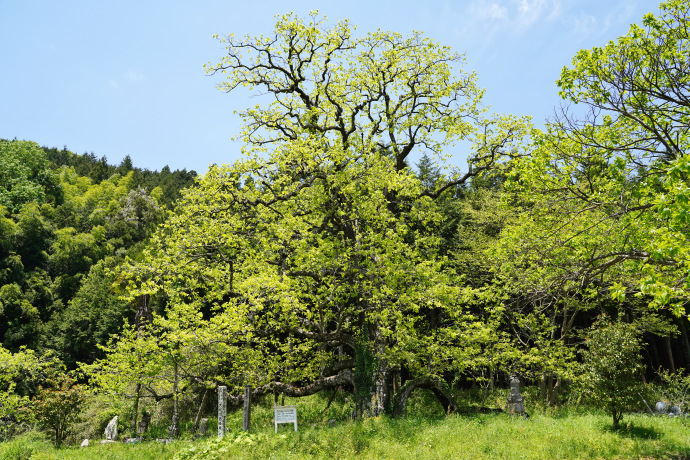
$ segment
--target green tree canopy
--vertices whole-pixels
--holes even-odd
[[[642,346],[639,332],[633,325],[622,323],[607,323],[605,319],[600,319],[586,336],[585,341],[586,348],[582,352],[583,357],[582,372],[577,383],[584,395],[590,400],[604,405],[606,409],[612,416],[614,430],[618,429],[624,413],[640,405],[641,380],[640,376],[643,369],[640,354]]]
[[[63,201],[62,193],[57,176],[50,168],[45,154],[35,142],[14,140],[10,141],[0,139],[0,205],[4,206],[12,212],[16,212],[24,204],[30,202],[42,203],[47,202],[58,204]]]
[[[407,395],[418,386],[433,387],[447,407],[453,402],[440,377],[445,371],[466,369],[484,358],[482,348],[498,340],[491,314],[481,322],[463,305],[462,282],[444,266],[434,229],[440,218],[435,198],[517,150],[528,122],[510,117],[486,116],[474,73],[460,72],[461,56],[416,32],[410,37],[379,31],[355,38],[347,21],[330,28],[315,13],[303,21],[290,14],[279,18],[272,36],[221,38],[229,54],[206,70],[226,77],[219,89],[232,92],[243,85],[269,94],[273,102],[242,111],[245,159],[230,166],[215,167],[184,198],[177,211],[158,231],[143,263],[131,265],[127,271],[132,295],[164,293],[169,300],[166,316],[154,321],[168,337],[177,334],[180,351],[186,346],[184,324],[207,320],[210,329],[223,331],[217,340],[246,352],[246,360],[233,360],[231,367],[245,378],[227,383],[257,385],[257,393],[274,388],[297,396],[343,385],[354,390],[359,414],[403,409]],[[440,162],[447,148],[460,140],[472,141],[468,172],[445,172],[427,189],[407,165],[411,154],[419,151]],[[401,375],[409,376],[401,388]]]
[[[686,240],[685,159],[689,140],[690,105],[688,99],[690,58],[689,13],[686,2],[671,0],[661,4],[659,16],[645,15],[641,25],[632,25],[628,33],[604,46],[578,52],[570,67],[564,68],[558,82],[561,96],[575,105],[562,111],[561,115],[548,126],[546,132],[535,136],[533,154],[517,163],[508,185],[510,203],[522,207],[524,214],[520,222],[508,232],[501,251],[513,278],[519,278],[536,295],[558,297],[595,298],[605,292],[622,301],[626,292],[650,296],[653,305],[672,307],[680,314],[688,298]]]

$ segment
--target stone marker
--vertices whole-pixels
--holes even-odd
[[[510,414],[525,415],[524,404],[524,400],[520,393],[520,381],[518,376],[512,375],[510,378],[510,393],[508,397],[507,404],[507,412]]]
[[[222,438],[224,436],[226,428],[226,421],[227,399],[227,386],[219,386],[218,389],[218,438]]]
[[[205,436],[207,434],[208,426],[208,418],[203,418],[200,420],[199,429],[199,434],[203,436]]]
[[[116,441],[118,437],[118,416],[115,416],[108,424],[106,428],[104,433],[105,437],[105,440],[110,441]]]
[[[88,447],[89,445],[89,439],[84,439],[81,444],[80,447]]]
[[[151,414],[147,411],[143,411],[142,414],[141,419],[138,423],[137,430],[137,434],[139,435],[143,435],[147,431],[151,418]]]
[[[171,439],[175,439],[179,437],[180,435],[179,420],[179,416],[180,415],[176,414],[172,416],[172,422],[168,429],[169,433],[169,438]]]

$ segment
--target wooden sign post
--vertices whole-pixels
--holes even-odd
[[[251,423],[251,396],[252,396],[251,392],[252,386],[245,386],[244,399],[243,422],[243,430],[249,432]]]
[[[297,433],[297,406],[274,406],[274,417],[275,431],[277,434],[277,428],[279,423],[294,423],[294,429]]]

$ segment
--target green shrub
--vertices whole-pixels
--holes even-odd
[[[0,460],[27,460],[32,458],[34,454],[40,451],[45,451],[49,446],[42,433],[31,431],[13,438],[13,440],[0,443]]]
[[[642,345],[639,338],[640,332],[632,325],[618,322],[614,323],[601,319],[594,325],[585,338],[586,349],[582,351],[583,359],[582,370],[577,383],[585,398],[596,405],[600,405],[613,417],[613,429],[617,430],[624,413],[640,404],[640,394],[643,389],[640,377],[643,370],[643,366],[640,359]]]
[[[662,389],[663,398],[669,407],[678,406],[681,412],[687,412],[690,401],[690,374],[686,374],[685,369],[681,368],[674,374],[668,371],[661,370],[659,374],[665,386]]]
[[[32,402],[32,411],[35,415],[37,420],[45,430],[52,432],[54,445],[60,445],[65,441],[73,426],[80,421],[81,412],[85,397],[79,385],[75,385],[75,380],[65,374],[59,374],[49,381],[50,386],[40,389],[39,393]]]

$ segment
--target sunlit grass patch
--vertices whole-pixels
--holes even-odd
[[[445,416],[426,395],[420,393],[410,406],[410,412],[403,418],[376,417],[354,422],[349,420],[351,406],[346,397],[340,397],[326,409],[327,395],[299,399],[285,398],[284,403],[298,405],[299,432],[294,433],[292,425],[281,426],[278,433],[274,433],[272,399],[257,401],[252,412],[252,431],[248,434],[241,431],[242,411],[238,409],[228,414],[227,422],[230,430],[223,440],[216,440],[215,422],[211,419],[208,438],[190,441],[191,435],[183,432],[183,438],[168,445],[152,441],[129,445],[121,443],[101,445],[96,440],[89,448],[69,447],[56,449],[40,435],[30,433],[0,445],[0,459],[172,459],[184,460],[235,459],[530,459],[642,458],[669,459],[690,458],[690,425],[682,418],[656,417],[644,414],[626,415],[618,431],[611,430],[611,417],[603,411],[587,410],[583,408],[532,409],[530,418],[512,417],[502,413],[467,413]]]

